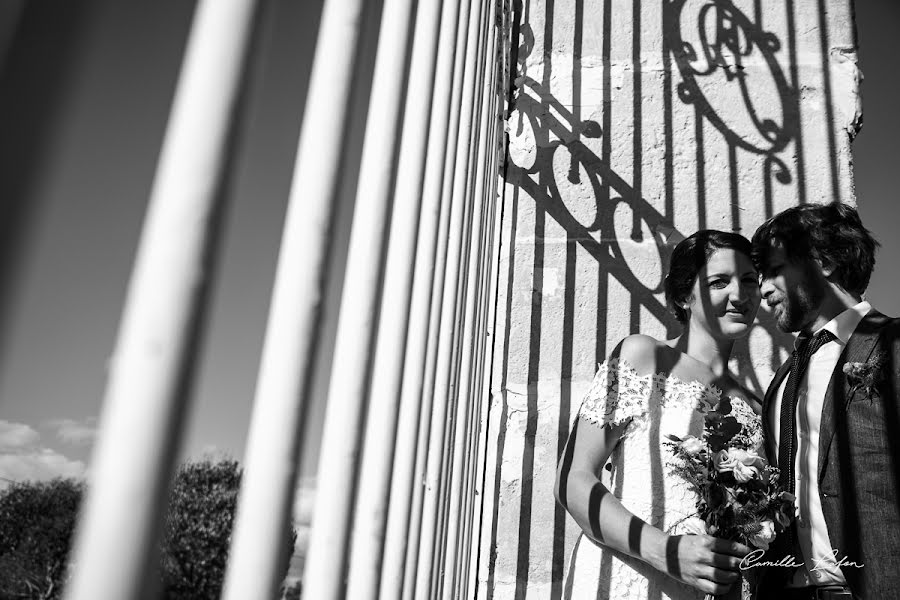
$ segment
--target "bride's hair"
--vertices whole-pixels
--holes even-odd
[[[698,274],[713,253],[720,249],[730,249],[743,254],[750,258],[752,247],[750,241],[740,234],[715,230],[700,230],[678,243],[671,254],[669,270],[664,281],[664,289],[667,305],[680,323],[685,324],[688,319],[688,313],[682,305],[689,299]]]

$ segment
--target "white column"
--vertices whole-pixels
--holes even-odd
[[[256,391],[253,414],[248,437],[243,478],[223,595],[224,600],[242,600],[256,597],[275,598],[282,574],[282,536],[290,525],[302,425],[301,420],[307,405],[323,291],[324,269],[328,262],[329,238],[343,168],[342,159],[356,65],[355,57],[361,34],[363,0],[327,0],[323,10],[299,141]]]
[[[74,545],[74,574],[65,596],[72,600],[127,600],[141,597],[156,577],[155,550],[173,464],[178,450],[204,306],[205,292],[217,222],[217,190],[222,176],[257,9],[254,0],[207,0],[198,4],[150,199],[107,384],[99,438],[93,455],[91,481]]]
[[[470,565],[472,548],[471,537],[477,534],[477,505],[481,498],[480,478],[483,471],[483,457],[480,451],[480,440],[482,417],[489,400],[483,389],[482,381],[486,359],[487,333],[491,307],[489,303],[494,256],[497,250],[494,237],[496,193],[495,160],[496,156],[495,137],[497,118],[497,106],[496,79],[498,68],[495,62],[495,54],[497,35],[493,25],[489,25],[490,44],[485,59],[486,77],[483,89],[484,118],[482,122],[484,151],[479,163],[483,168],[477,179],[479,192],[484,196],[482,243],[483,252],[480,263],[477,303],[475,317],[476,329],[472,373],[469,385],[469,394],[473,405],[469,425],[469,437],[466,443],[466,455],[469,459],[465,481],[462,512],[462,530],[460,534],[457,567],[460,571],[455,579],[455,594],[459,595],[469,588]]]
[[[423,431],[427,432],[427,421],[422,418],[431,414],[432,394],[422,394],[429,330],[431,295],[434,286],[438,244],[445,246],[449,212],[449,197],[442,201],[441,188],[447,145],[448,117],[453,78],[453,61],[460,8],[459,0],[443,2],[438,40],[436,69],[432,94],[424,181],[421,192],[425,204],[420,218],[407,340],[400,403],[400,411],[393,465],[379,598],[401,598],[406,554],[408,542],[418,540],[418,531],[409,539],[414,483],[414,470]]]
[[[401,439],[397,436],[406,340],[409,326],[427,328],[427,314],[421,313],[420,321],[411,323],[409,313],[413,282],[413,269],[417,254],[427,249],[417,246],[421,211],[426,213],[422,224],[425,244],[433,246],[436,217],[440,211],[440,195],[422,196],[426,145],[431,106],[430,98],[435,82],[435,63],[441,15],[441,2],[423,2],[417,10],[411,55],[403,124],[382,295],[367,416],[351,544],[347,596],[354,599],[377,598],[379,590],[390,489],[394,485],[392,467],[395,445],[415,447],[416,430],[403,429]]]
[[[474,381],[474,392],[479,398],[478,409],[474,416],[476,420],[472,454],[475,458],[476,469],[473,474],[472,489],[467,517],[467,536],[463,543],[468,552],[463,579],[465,597],[474,599],[477,568],[477,557],[481,532],[481,520],[480,509],[484,502],[485,436],[490,404],[490,389],[485,384],[491,363],[497,294],[497,279],[500,245],[500,226],[503,206],[498,201],[497,187],[498,183],[497,174],[498,156],[497,142],[500,120],[498,113],[502,100],[496,87],[501,66],[496,64],[490,88],[489,135],[485,189],[488,199],[488,214],[489,224],[486,240],[490,249],[485,270],[485,287],[482,299],[482,313],[478,371]]]
[[[433,288],[429,304],[429,324],[422,389],[422,398],[430,410],[422,413],[419,426],[410,515],[409,530],[417,533],[411,540],[406,552],[402,596],[403,600],[423,597],[424,592],[415,590],[420,579],[419,554],[424,545],[434,543],[433,531],[422,530],[429,447],[433,441],[435,427],[442,427],[446,418],[446,405],[444,400],[436,400],[434,393],[437,361],[442,325],[445,319],[452,319],[453,315],[443,315],[442,308],[449,271],[455,269],[450,250],[452,238],[458,227],[456,214],[463,209],[460,203],[453,204],[453,174],[457,161],[459,128],[467,42],[473,0],[460,0],[460,14],[454,47],[452,84],[450,88],[451,97],[448,107],[449,119],[445,144],[445,159],[443,163],[429,156],[423,194],[440,193],[442,200],[442,209]]]
[[[412,0],[386,0],[383,7],[374,72],[372,96],[370,100],[339,320],[318,473],[318,483],[308,558],[304,576],[304,595],[319,600],[337,599],[344,596],[344,571],[349,552],[348,540],[353,510],[353,493],[370,377],[378,377],[372,371],[372,354],[390,207],[391,179],[395,169],[399,135],[398,126],[403,97]]]
[[[484,404],[481,411],[480,424],[482,430],[478,442],[479,465],[483,470],[477,485],[479,497],[479,514],[474,523],[475,530],[471,542],[471,557],[469,567],[471,577],[468,581],[467,598],[486,598],[488,593],[481,577],[486,578],[487,569],[490,559],[490,526],[495,501],[492,492],[495,474],[493,467],[498,459],[496,445],[489,443],[488,437],[496,426],[490,422],[492,397],[491,390],[494,358],[503,343],[503,336],[498,336],[498,302],[500,291],[500,274],[505,272],[501,267],[500,253],[502,248],[505,233],[503,220],[505,207],[504,187],[499,177],[498,168],[505,161],[504,152],[498,145],[498,140],[504,139],[502,114],[506,99],[502,91],[498,91],[496,119],[492,126],[494,141],[492,147],[493,168],[488,179],[489,190],[495,195],[493,246],[489,293],[488,330],[486,355],[486,361],[480,381]],[[502,61],[498,66],[498,80],[504,76]],[[506,38],[500,37],[499,41],[505,44]]]
[[[475,198],[471,220],[472,228],[467,246],[469,257],[467,263],[466,294],[462,318],[462,334],[457,349],[459,362],[456,389],[459,400],[454,436],[447,444],[452,444],[452,453],[448,465],[448,491],[443,509],[446,521],[443,527],[443,554],[440,559],[442,570],[441,588],[437,594],[446,597],[453,595],[459,573],[459,550],[460,538],[466,525],[464,509],[465,493],[474,457],[467,449],[472,435],[471,421],[477,398],[472,389],[472,381],[475,371],[475,347],[478,337],[477,305],[480,298],[484,223],[484,174],[486,166],[483,146],[486,142],[484,125],[487,109],[485,91],[487,76],[491,67],[487,47],[493,20],[493,10],[484,10],[478,56],[479,66],[475,90],[475,116],[473,122],[472,149],[468,193]]]
[[[473,202],[468,249],[469,256],[464,282],[464,307],[461,317],[461,333],[456,344],[456,349],[459,354],[459,368],[455,390],[457,396],[455,426],[448,472],[450,479],[446,502],[445,554],[442,561],[443,583],[441,593],[442,598],[453,598],[459,558],[457,553],[463,516],[462,508],[465,479],[472,457],[466,452],[470,431],[470,416],[477,400],[472,393],[473,366],[477,324],[475,311],[480,290],[479,282],[482,263],[482,239],[484,212],[484,182],[486,137],[487,131],[485,120],[488,107],[484,103],[484,84],[488,65],[484,65],[484,58],[487,53],[489,25],[491,19],[486,18],[479,33],[481,40],[478,56],[480,66],[473,101],[476,109],[473,121],[473,145],[478,151],[472,153],[471,177],[469,187]]]
[[[444,473],[446,442],[447,411],[453,409],[451,389],[455,346],[458,321],[457,316],[458,285],[461,274],[462,247],[467,217],[471,209],[466,192],[469,176],[473,104],[476,70],[478,66],[477,50],[480,37],[483,5],[481,0],[473,0],[465,51],[465,65],[457,142],[457,155],[453,174],[451,230],[448,251],[448,260],[441,311],[442,318],[440,328],[434,391],[435,404],[429,443],[421,528],[421,537],[417,566],[416,597],[427,597],[431,596],[431,585],[437,575],[433,559],[440,540],[439,513],[442,493],[440,481]]]

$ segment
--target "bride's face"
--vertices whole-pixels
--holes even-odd
[[[718,249],[710,256],[705,266],[700,270],[696,279],[689,304],[691,326],[707,330],[715,337],[736,338],[747,335],[755,319],[761,300],[757,273],[749,257],[732,249]]]

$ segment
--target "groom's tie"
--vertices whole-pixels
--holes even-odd
[[[795,427],[795,420],[797,400],[799,385],[811,357],[822,345],[837,338],[830,331],[822,330],[813,337],[801,337],[798,346],[793,352],[790,371],[781,402],[778,462],[783,487],[793,495],[795,491],[795,474],[794,470],[797,446],[797,437]],[[789,528],[788,533],[793,543],[793,528]]]
[[[829,330],[822,330],[813,337],[802,337],[798,346],[792,354],[792,363],[782,399],[780,415],[780,428],[778,462],[783,484],[789,492],[794,493],[795,487],[794,466],[795,462],[797,441],[796,431],[794,426],[799,385],[811,357],[821,346],[836,338]]]

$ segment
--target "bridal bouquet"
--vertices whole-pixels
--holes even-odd
[[[671,448],[676,459],[675,471],[686,481],[698,497],[697,514],[704,521],[708,535],[735,541],[762,550],[768,550],[769,545],[782,530],[789,526],[794,510],[794,497],[779,484],[779,469],[771,465],[752,448],[750,432],[732,415],[730,402],[724,398],[715,410],[707,413],[702,438],[669,436],[666,444]]]

